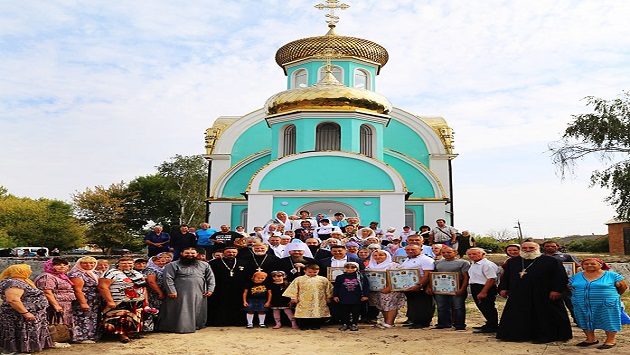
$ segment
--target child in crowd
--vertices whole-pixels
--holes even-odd
[[[253,322],[255,313],[258,313],[259,324],[260,328],[266,328],[265,321],[265,315],[266,309],[270,307],[272,295],[271,291],[265,282],[267,278],[267,273],[260,271],[253,274],[251,283],[249,282],[243,293],[243,305],[246,312],[247,324],[246,329],[253,329]]]
[[[305,275],[297,277],[289,286],[282,295],[290,298],[292,304],[296,304],[295,318],[299,319],[299,325],[301,330],[316,329],[320,329],[322,318],[331,317],[327,303],[330,303],[332,299],[332,285],[328,279],[322,276],[318,276],[319,268],[318,264],[307,264],[304,269]]]
[[[346,262],[344,265],[344,273],[336,277],[333,290],[333,299],[338,305],[341,314],[342,324],[339,330],[344,331],[349,329],[352,331],[358,331],[357,322],[362,309],[363,302],[368,300],[370,291],[368,281],[366,277],[359,273],[359,264],[355,262]]]
[[[272,282],[269,286],[272,294],[271,303],[271,308],[273,311],[273,315],[275,322],[273,329],[277,329],[281,328],[281,310],[285,313],[291,322],[292,328],[296,329],[299,328],[295,320],[290,304],[291,299],[282,295],[287,288],[289,284],[286,278],[286,273],[283,271],[273,271],[271,274]]]

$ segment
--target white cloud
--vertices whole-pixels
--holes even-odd
[[[73,191],[152,173],[153,167],[173,155],[203,153],[203,134],[217,116],[243,115],[262,106],[267,98],[286,87],[286,78],[275,62],[275,51],[282,45],[299,38],[322,35],[327,31],[324,13],[311,7],[320,1],[174,1],[157,0],[125,2],[93,1],[4,2],[0,4],[0,124],[0,183],[16,195],[67,199]],[[587,188],[588,168],[580,172],[580,180],[561,183],[545,152],[548,142],[558,139],[572,114],[588,111],[580,99],[588,95],[612,98],[630,87],[630,39],[626,32],[630,3],[615,0],[515,1],[348,0],[351,9],[336,12],[341,17],[337,33],[372,40],[388,48],[390,59],[378,78],[378,90],[398,106],[417,115],[444,115],[456,132],[456,217],[458,226],[480,232],[510,226],[518,218],[533,236],[599,232],[613,210],[601,201],[606,191]]]

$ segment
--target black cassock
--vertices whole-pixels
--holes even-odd
[[[277,270],[273,268],[275,264],[280,258],[274,255],[267,254],[260,256],[255,255],[251,250],[243,250],[248,248],[244,248],[239,251],[237,258],[247,264],[250,272],[248,279],[251,279],[252,275],[257,271],[262,271],[267,273],[268,275],[267,281],[272,281],[270,273]],[[257,270],[260,268],[262,270]]]
[[[245,313],[243,310],[243,301],[242,297],[245,287],[252,273],[250,264],[240,259],[216,259],[209,262],[214,274],[216,284],[214,293],[208,299],[208,326],[244,326],[246,323]]]
[[[496,338],[507,341],[530,341],[539,342],[564,341],[572,338],[572,331],[569,318],[562,298],[553,301],[548,298],[551,291],[562,293],[567,288],[568,278],[562,263],[553,257],[543,255],[533,260],[525,260],[520,257],[515,257],[508,260],[499,286],[499,290],[509,290],[508,299],[502,314]]]

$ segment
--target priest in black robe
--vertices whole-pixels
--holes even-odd
[[[295,240],[288,244],[287,244],[283,253],[283,258],[279,259],[274,265],[274,270],[283,271],[286,273],[286,280],[291,283],[296,277],[304,275],[304,266],[311,264],[317,264],[319,265],[315,259],[313,259],[312,254],[307,245],[303,242],[299,240]]]
[[[216,284],[214,292],[208,299],[208,320],[207,325],[212,326],[242,326],[246,325],[245,313],[243,310],[243,301],[242,297],[244,289],[252,274],[249,263],[237,258],[238,250],[235,246],[229,246],[224,249],[222,258],[211,260],[209,263],[214,274]]]
[[[274,267],[276,262],[280,259],[274,254],[268,254],[268,245],[261,242],[252,244],[251,248],[241,248],[238,253],[237,258],[248,264],[248,268],[250,271],[249,280],[253,275],[254,272],[261,271],[265,272],[269,275],[273,271],[275,271]],[[268,281],[271,281],[271,277],[268,276]]]
[[[319,262],[323,259],[332,257],[332,255],[330,251],[323,249],[321,249],[321,244],[319,239],[315,238],[308,238],[305,242],[307,245],[313,256],[313,258]]]
[[[561,262],[552,257],[541,255],[538,244],[531,242],[524,242],[521,247],[521,256],[512,258],[507,261],[501,281],[499,285],[500,295],[508,298],[502,315],[497,333],[497,338],[506,341],[531,341],[535,343],[546,343],[556,341],[565,341],[572,338],[572,331],[569,318],[564,304],[562,300],[562,292],[567,289],[568,279],[566,272]]]

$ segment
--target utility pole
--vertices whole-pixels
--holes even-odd
[[[518,229],[517,233],[518,235],[519,244],[522,244],[523,242],[523,237],[521,227],[520,221],[518,219],[517,222],[517,226],[513,227]]]

